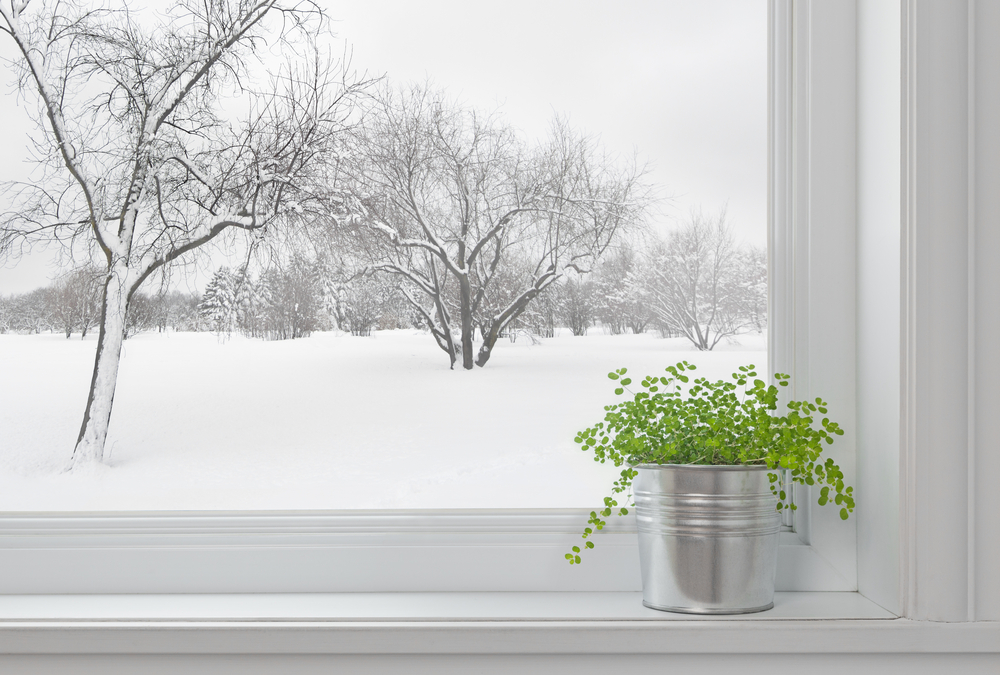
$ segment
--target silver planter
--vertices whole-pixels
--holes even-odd
[[[633,483],[643,590],[643,605],[654,609],[695,614],[735,614],[762,611],[773,607],[780,512],[776,510],[777,498],[771,493],[767,467],[675,465],[644,465],[636,466],[638,474]]]

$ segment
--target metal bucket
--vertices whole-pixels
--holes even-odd
[[[643,589],[643,604],[653,609],[694,614],[732,614],[762,611],[772,608],[781,513],[776,510],[777,499],[770,491],[767,467],[675,465],[638,465],[633,484]]]

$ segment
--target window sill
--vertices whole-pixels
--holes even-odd
[[[184,595],[59,595],[3,596],[0,605],[0,654],[448,654],[663,653],[992,653],[1000,650],[1000,623],[940,624],[899,619],[857,593],[776,593],[774,610],[751,615],[704,617],[658,612],[641,606],[641,594],[633,592],[555,593],[377,593]]]
[[[648,622],[873,619],[895,619],[892,614],[857,593],[776,593],[774,609],[753,614],[721,616],[700,616],[657,611],[643,606],[640,592],[417,592],[409,593],[217,594],[27,595],[4,595],[0,604],[0,628],[10,622],[233,622],[396,622],[569,621],[639,621]]]
[[[610,520],[585,565],[567,567],[563,554],[580,541],[580,533],[590,514],[586,509],[538,510],[367,511],[300,513],[158,513],[0,514],[0,594],[252,594],[427,592],[633,592],[642,589],[634,515]],[[776,584],[779,591],[852,591],[857,588],[850,569],[840,569],[793,533],[781,533]]]

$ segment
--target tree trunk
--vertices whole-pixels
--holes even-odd
[[[474,356],[473,351],[474,329],[472,313],[472,296],[471,285],[467,277],[463,276],[460,280],[461,324],[461,341],[463,364],[464,369],[470,370],[474,368]]]
[[[125,320],[128,304],[127,267],[120,263],[110,269],[105,286],[94,369],[84,417],[77,443],[73,452],[71,469],[86,464],[100,462],[103,457],[117,381],[122,345],[125,335]]]
[[[492,351],[502,331],[509,326],[520,315],[519,311],[504,322],[493,321],[487,330],[484,330],[483,342],[478,352],[476,359],[476,366],[483,367],[488,362],[492,354]]]
[[[509,326],[519,318],[529,304],[547,284],[539,288],[536,281],[536,286],[523,294],[510,307],[497,318],[492,321],[485,335],[476,359],[476,365],[483,367],[489,360],[496,342],[503,330]]]
[[[701,325],[696,323],[695,328],[697,340],[696,345],[697,349],[701,351],[708,351],[712,349],[708,344],[708,328],[704,333],[701,329]]]
[[[476,360],[476,365],[483,367],[489,360],[492,354],[492,349],[495,343],[495,340],[490,340],[485,338],[478,352]]]

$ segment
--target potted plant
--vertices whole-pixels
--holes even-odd
[[[686,373],[696,368],[685,361],[666,368],[667,376],[647,376],[633,393],[625,367],[608,374],[617,384],[615,395],[632,394],[632,399],[606,407],[604,420],[578,433],[575,440],[599,462],[624,467],[602,511],[592,511],[583,535],[586,550],[595,547],[591,537],[619,505],[615,495],[625,494],[635,504],[643,585],[643,604],[654,609],[692,613],[745,613],[772,608],[781,509],[793,508],[779,474],[785,470],[794,483],[820,486],[818,504],[839,504],[842,520],[854,510],[853,488],[844,484],[843,474],[833,459],[820,457],[824,445],[844,431],[827,417],[827,405],[823,400],[786,402],[783,415],[778,413],[778,387],[759,380],[753,365],[740,367],[730,381],[699,378],[692,382]],[[565,555],[571,564],[581,563],[580,546]],[[776,373],[777,385],[787,387],[790,376]],[[627,505],[617,509],[620,516],[628,513]]]

